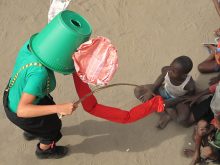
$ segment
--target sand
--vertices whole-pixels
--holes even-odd
[[[151,83],[156,79],[160,72],[161,67],[168,64],[176,57],[180,55],[187,55],[191,57],[194,63],[194,67],[191,73],[194,79],[197,80],[199,88],[205,88],[210,77],[206,75],[200,75],[197,70],[198,63],[208,56],[208,51],[200,44],[203,42],[209,42],[213,41],[213,30],[219,27],[219,17],[211,1],[203,0],[196,1],[188,0],[167,0],[161,1],[147,0],[73,0],[68,9],[78,12],[88,19],[94,28],[93,36],[101,35],[110,38],[114,45],[117,47],[119,56],[119,68],[112,82],[110,83],[123,82],[140,84]],[[4,113],[2,103],[0,103],[1,110],[0,113],[0,164],[3,165],[51,164],[56,165],[60,164],[91,165],[163,165],[186,165],[191,161],[182,155],[183,148],[188,147],[191,138],[192,128],[186,129],[171,122],[163,131],[155,129],[158,116],[152,115],[132,124],[124,125],[109,122],[90,115],[83,111],[81,107],[71,116],[63,118],[63,130],[64,138],[58,143],[64,145],[69,145],[71,152],[66,158],[58,160],[39,160],[34,156],[35,146],[37,141],[28,142],[23,139],[21,130],[9,122]],[[39,1],[33,0],[24,1],[0,0],[0,43],[1,47],[0,52],[1,63],[0,70],[0,83],[1,95],[12,71],[17,52],[24,42],[33,34],[41,30],[47,22],[47,14],[49,7],[49,0],[43,0]],[[129,87],[121,87],[117,88],[113,88],[97,94],[99,101],[104,104],[128,109],[139,103],[133,97],[133,88]],[[57,74],[57,89],[52,93],[57,103],[69,102],[77,99],[73,85],[72,76],[65,76]]]

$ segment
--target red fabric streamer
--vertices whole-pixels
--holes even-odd
[[[150,100],[133,108],[129,111],[122,110],[118,108],[111,107],[103,105],[98,103],[94,95],[91,95],[83,101],[82,100],[82,105],[85,111],[97,117],[99,117],[110,121],[124,124],[129,123],[131,123],[141,119],[147,116],[153,112],[163,112],[164,110],[164,102],[161,96],[156,96],[154,97]],[[79,97],[80,98],[81,98],[92,91],[91,90],[88,85],[88,84],[84,83],[77,75],[76,72],[73,76],[74,81],[76,90]]]

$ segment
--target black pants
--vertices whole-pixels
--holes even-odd
[[[17,126],[23,130],[36,136],[39,137],[40,143],[47,144],[51,144],[52,142],[56,142],[61,139],[62,135],[60,131],[62,126],[62,121],[58,118],[57,114],[48,115],[39,117],[25,118],[18,117],[17,114],[11,111],[8,106],[8,96],[9,92],[4,90],[3,103],[5,111],[5,112],[9,120]],[[53,105],[55,104],[52,97],[50,96],[46,96],[42,99],[41,99],[38,105]]]
[[[212,98],[212,96],[204,100],[199,103],[192,106],[191,109],[190,109],[194,116],[195,121],[198,122],[200,120],[204,120],[208,122],[209,124],[214,117],[214,115],[211,109],[210,105]]]

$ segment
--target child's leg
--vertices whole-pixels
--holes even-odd
[[[219,66],[216,62],[214,57],[212,54],[210,57],[198,65],[198,69],[200,73],[209,73],[218,72],[220,67]]]
[[[190,117],[190,110],[188,105],[181,103],[177,104],[177,105],[175,109],[173,108],[167,108],[166,111],[168,115],[169,115],[171,119],[185,126],[186,124],[187,126],[186,122],[188,122],[188,118]]]
[[[174,109],[168,108],[166,108],[165,112],[161,113],[160,118],[156,126],[156,127],[160,129],[164,129],[167,125],[172,119],[168,113],[166,112],[167,110],[170,111],[174,111]]]
[[[153,86],[152,84],[147,84],[149,85],[144,85],[137,87],[134,89],[134,93],[135,97],[141,101],[141,102],[145,102],[151,98],[152,98],[152,94]]]
[[[209,49],[211,53],[208,58],[203,61],[203,62],[198,65],[198,70],[202,73],[208,73],[217,72],[219,69],[219,65],[216,63],[214,54],[216,49],[216,47],[210,44],[206,45],[208,49]]]
[[[171,118],[172,120],[177,121],[178,117],[178,115],[176,109],[172,108],[166,108],[167,115],[168,114]]]
[[[176,105],[177,118],[176,121],[181,124],[184,125],[185,125],[188,120],[188,119],[190,116],[190,109],[188,105],[183,103],[180,103]]]
[[[205,61],[201,63],[198,65],[198,69],[200,73],[209,73],[218,72],[219,70],[219,66],[216,62],[215,59],[211,61]]]
[[[196,122],[194,116],[192,112],[190,112],[188,118],[180,124],[185,127],[190,127],[191,126]]]

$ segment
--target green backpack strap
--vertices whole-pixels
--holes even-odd
[[[13,78],[10,82],[7,89],[5,90],[9,91],[10,87],[11,89],[12,87],[15,83],[20,73],[24,70],[29,67],[40,67],[44,66],[40,63],[36,62],[32,62],[32,63],[27,64],[21,67],[18,72],[17,72]],[[49,93],[50,85],[49,77],[48,75],[47,82],[47,95]]]

